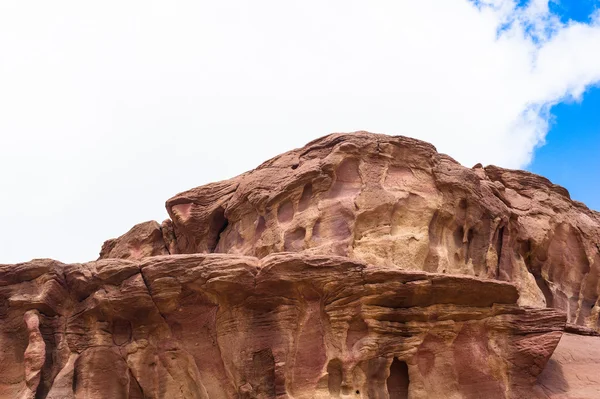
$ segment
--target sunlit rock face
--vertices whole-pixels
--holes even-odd
[[[592,371],[600,366],[594,351],[600,347],[598,316],[600,221],[598,214],[569,199],[567,191],[534,174],[491,167],[467,169],[422,141],[364,133],[330,135],[277,157],[236,178],[192,189],[167,200],[168,221],[139,223],[121,237],[105,241],[98,260],[81,264],[65,264],[47,259],[0,267],[0,398],[94,399],[99,398],[347,398],[558,399],[593,398],[599,387]]]
[[[371,398],[473,398],[483,394],[493,398],[519,398],[535,389],[536,380],[559,341],[565,325],[565,315],[553,309],[523,309],[516,304],[518,293],[512,284],[463,276],[419,272],[369,265],[342,257],[287,253],[258,258],[223,254],[157,256],[138,261],[108,259],[82,264],[66,265],[47,260],[2,267],[1,309],[0,398],[327,398],[336,397]]]
[[[554,185],[544,178],[527,172],[477,166],[470,169],[462,166],[427,143],[404,137],[394,137],[361,132],[353,134],[334,134],[309,143],[305,147],[275,157],[253,170],[227,181],[202,186],[177,195],[166,202],[171,217],[172,253],[203,253],[212,252],[249,255],[261,258],[282,251],[343,256],[377,265],[439,273],[462,274],[513,282],[520,291],[519,304],[539,308],[552,307],[566,311],[569,322],[600,330],[599,274],[600,264],[600,215],[580,203],[572,201],[564,188]]]

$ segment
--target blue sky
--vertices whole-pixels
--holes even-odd
[[[591,208],[600,211],[600,88],[592,88],[585,92],[582,98],[577,102],[572,101],[561,103],[553,107],[551,111],[552,115],[551,128],[546,138],[546,144],[535,151],[533,161],[527,169],[550,179],[553,183],[561,185],[568,189],[572,198],[585,203]]]
[[[533,160],[527,169],[550,179],[553,183],[561,185],[568,189],[573,199],[584,202],[591,208],[600,211],[600,87],[591,87],[577,100],[567,100],[552,107],[551,114],[550,129],[546,137],[546,144],[535,150]],[[549,5],[551,11],[559,16],[564,23],[570,21],[588,22],[591,16],[598,8],[600,2],[595,0],[572,0],[568,1],[552,2]]]
[[[560,17],[561,21],[566,22],[572,20],[582,22],[589,22],[591,15],[597,10],[600,3],[598,0],[559,0],[557,1],[553,1],[548,4],[551,11]]]

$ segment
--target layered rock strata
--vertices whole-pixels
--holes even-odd
[[[533,394],[536,380],[559,341],[565,324],[565,315],[552,309],[525,309],[517,306],[518,290],[511,284],[467,277],[425,273],[371,265],[341,257],[285,253],[258,258],[223,254],[202,254],[149,257],[140,261],[113,259],[67,265],[45,259],[24,264],[0,266],[0,320],[0,398],[329,398],[333,397],[384,398],[522,398]]]
[[[600,215],[569,198],[568,191],[535,174],[492,167],[465,168],[427,143],[412,139],[359,132],[327,136],[265,162],[256,169],[229,180],[195,188],[171,198],[166,204],[170,220],[138,224],[122,236],[104,243],[98,261],[68,265],[48,259],[13,265],[0,265],[0,398],[94,399],[99,398],[519,398],[570,399],[595,398],[599,382],[585,368],[598,368],[594,353],[599,346]]]
[[[340,255],[375,265],[384,265],[401,269],[454,274],[463,274],[514,282],[520,291],[520,304],[539,308],[552,307],[565,311],[570,323],[600,330],[600,214],[569,198],[567,190],[531,173],[477,165],[471,169],[464,167],[446,155],[437,153],[434,147],[418,140],[359,132],[354,134],[333,134],[267,161],[254,170],[226,181],[205,185],[177,195],[165,203],[171,219],[163,224],[170,253],[229,253],[261,257],[285,251]]]

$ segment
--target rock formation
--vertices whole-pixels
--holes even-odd
[[[104,242],[98,261],[70,265],[47,259],[0,267],[0,398],[501,398],[600,398],[600,381],[594,371],[600,364],[599,312],[600,215],[569,198],[568,191],[537,175],[490,166],[467,169],[422,141],[360,132],[327,136],[274,158],[238,177],[183,192],[167,201],[168,221],[140,223],[121,237]]]
[[[174,248],[173,253],[230,253],[263,257],[269,254],[285,251],[341,255],[375,265],[388,265],[407,270],[463,274],[514,282],[519,289],[521,306],[553,307],[566,311],[569,322],[599,330],[600,214],[570,199],[567,191],[542,177],[527,172],[506,170],[494,166],[465,168],[427,143],[407,138],[359,133],[352,135],[334,134],[312,142],[305,147],[273,158],[252,171],[227,181],[204,186],[179,194],[167,201],[167,209],[171,218],[174,239],[168,241]]]

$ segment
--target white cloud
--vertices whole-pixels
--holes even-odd
[[[167,217],[161,204],[175,192],[244,172],[267,158],[330,132],[361,130],[408,135],[427,140],[468,166],[480,162],[512,167],[525,167],[548,129],[549,106],[568,97],[577,97],[600,77],[600,13],[589,25],[574,23],[564,25],[549,13],[547,1],[534,0],[528,8],[518,10],[512,0],[480,1],[478,6],[465,0],[367,1],[184,1],[164,2],[146,1],[121,1],[0,2],[0,215],[4,224],[0,234],[0,261],[11,262],[44,256],[79,262],[95,257],[103,240],[121,234],[136,222]]]

